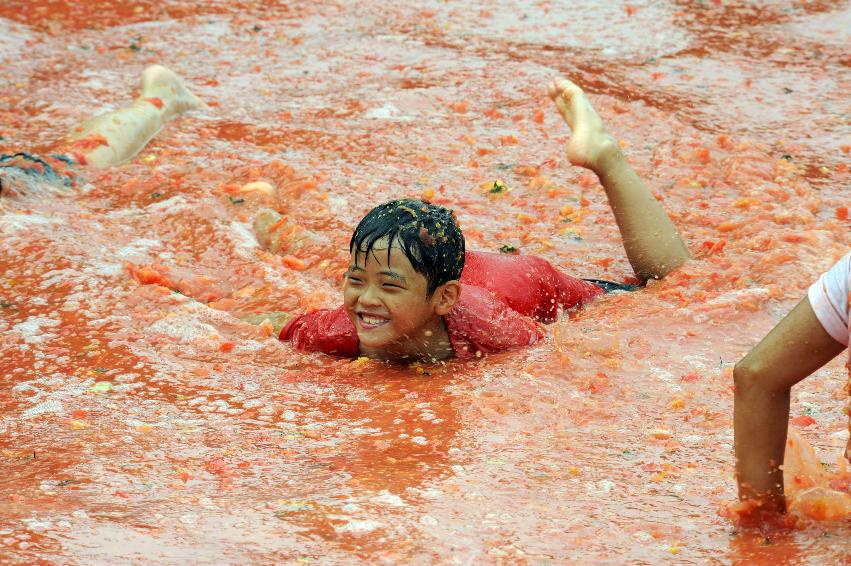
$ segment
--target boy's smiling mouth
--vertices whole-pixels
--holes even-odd
[[[389,322],[389,318],[384,316],[365,312],[358,312],[357,317],[363,329],[370,330],[379,327]]]

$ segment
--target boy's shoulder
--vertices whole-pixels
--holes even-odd
[[[533,255],[523,255],[511,253],[500,253],[480,251],[467,251],[465,254],[465,263],[464,274],[470,267],[473,270],[485,269],[484,270],[496,269],[501,270],[510,270],[533,267],[539,269],[546,269],[550,264],[543,258]]]
[[[456,357],[463,359],[479,356],[483,354],[510,350],[533,344],[541,339],[544,335],[542,326],[531,318],[515,311],[488,289],[462,283],[462,291],[458,303],[445,318],[447,329]]]

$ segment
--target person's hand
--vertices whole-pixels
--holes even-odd
[[[269,312],[265,313],[248,314],[239,316],[240,320],[259,326],[266,336],[272,335],[277,336],[288,322],[293,318],[292,314],[284,312]]]

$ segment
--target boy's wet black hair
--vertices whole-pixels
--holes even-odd
[[[415,271],[425,276],[428,283],[427,297],[431,297],[438,286],[449,281],[459,279],[463,270],[465,255],[465,241],[453,212],[445,208],[416,199],[400,199],[381,204],[370,211],[357,225],[350,242],[350,251],[357,261],[359,255],[373,253],[376,242],[384,238],[391,243],[387,250],[389,262],[390,246],[397,245],[409,260]]]

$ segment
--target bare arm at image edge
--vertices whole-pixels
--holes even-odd
[[[791,387],[817,370],[841,353],[846,347],[827,332],[813,310],[809,298],[805,297],[750,353],[737,364],[734,371],[735,387],[734,420],[736,468],[740,499],[753,499],[759,501],[766,510],[784,512],[785,508],[782,471],[781,466],[784,458],[789,412]]]

